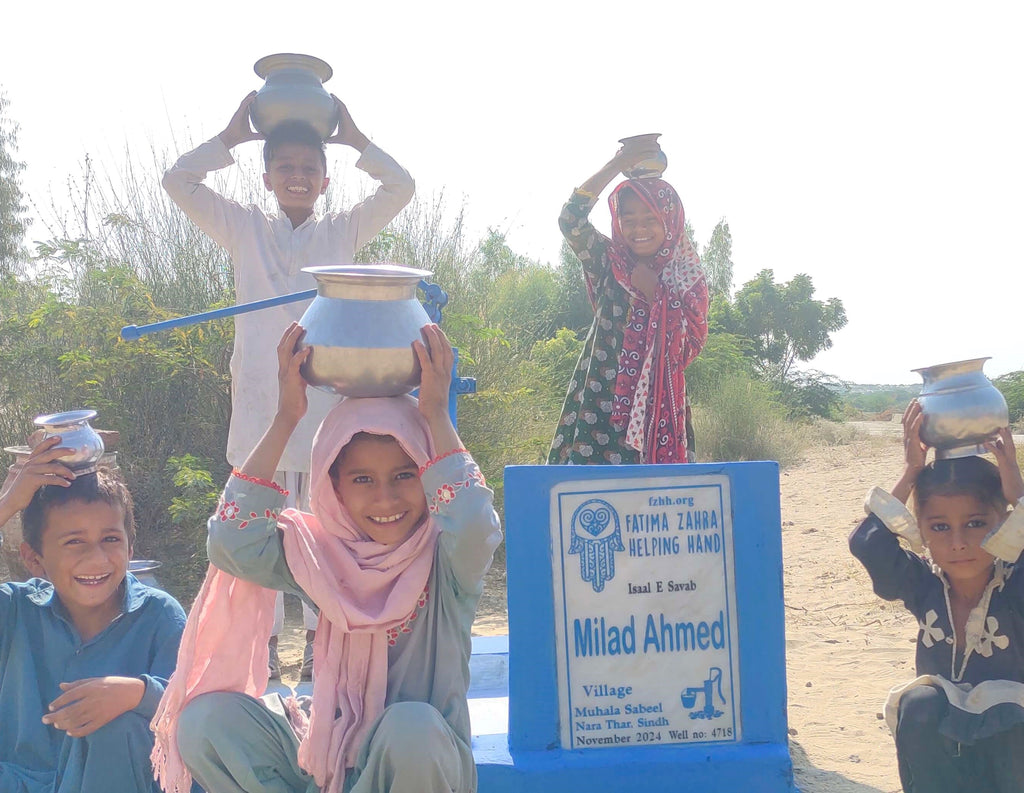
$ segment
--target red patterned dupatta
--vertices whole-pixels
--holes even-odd
[[[618,367],[611,420],[614,427],[626,430],[626,444],[637,450],[643,463],[676,463],[688,461],[685,428],[686,392],[684,369],[699,354],[707,338],[708,289],[698,257],[686,235],[684,209],[674,188],[659,178],[628,180],[618,185],[609,198],[613,231],[608,252],[613,275],[630,297]],[[621,231],[618,206],[624,191],[632,192],[660,218],[665,231],[664,247],[655,255],[655,267],[661,270],[652,304],[631,283],[631,273],[638,264]]]

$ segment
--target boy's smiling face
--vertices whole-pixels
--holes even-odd
[[[265,187],[274,193],[280,207],[290,217],[295,212],[311,214],[314,205],[319,196],[325,193],[329,183],[322,161],[322,153],[310,147],[297,143],[283,143],[276,148],[267,170],[263,177]]]
[[[120,587],[125,578],[132,549],[125,527],[125,517],[123,508],[100,501],[87,503],[71,501],[47,508],[39,553],[24,542],[22,546],[22,560],[31,573],[50,581],[79,631],[86,638],[97,633],[121,612]]]

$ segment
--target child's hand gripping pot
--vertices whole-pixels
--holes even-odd
[[[450,419],[449,409],[450,389],[454,359],[453,348],[443,331],[434,323],[420,329],[424,342],[414,341],[413,346],[421,367],[422,375],[418,396],[419,410],[428,424],[434,445],[436,454],[440,456],[455,449],[461,448],[462,444]]]

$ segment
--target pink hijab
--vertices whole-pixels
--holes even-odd
[[[344,447],[358,431],[394,436],[413,461],[421,467],[434,456],[430,434],[413,397],[344,400],[325,417],[312,444],[311,514],[288,509],[279,518],[287,564],[297,583],[321,610],[314,646],[314,686],[308,726],[293,700],[289,700],[290,715],[300,738],[298,762],[326,793],[337,793],[343,789],[346,768],[352,768],[368,730],[383,711],[387,691],[388,651],[387,631],[400,625],[413,612],[431,571],[439,529],[429,517],[406,541],[397,546],[380,545],[362,534],[335,495],[328,469]],[[157,778],[168,793],[186,793],[192,780],[176,748],[177,719],[182,709],[195,697],[211,691],[239,691],[258,698],[268,683],[267,644],[272,627],[275,593],[211,567],[186,623],[177,665],[152,724],[157,739],[152,755]]]
[[[611,420],[613,425],[626,431],[626,444],[637,450],[643,463],[681,463],[687,461],[685,424],[686,396],[685,368],[697,357],[706,342],[709,297],[704,272],[686,233],[684,208],[673,186],[659,178],[630,179],[619,184],[609,198],[612,221],[611,243],[608,250],[613,276],[630,296],[629,312],[624,325]],[[661,250],[655,255],[654,264],[660,275],[651,305],[631,283],[631,273],[639,262],[626,243],[620,226],[620,201],[625,192],[632,193],[660,219],[666,236]]]

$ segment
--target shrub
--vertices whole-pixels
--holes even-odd
[[[693,406],[693,419],[698,459],[704,461],[776,460],[783,466],[796,462],[805,443],[805,435],[797,424],[787,420],[787,409],[779,403],[768,385],[743,374],[733,374],[721,379],[715,391]]]
[[[90,264],[73,284],[56,277],[39,277],[31,283],[7,281],[0,285],[0,444],[23,443],[35,414],[88,406],[100,412],[95,426],[121,432],[118,461],[134,497],[139,528],[136,555],[168,561],[160,578],[167,588],[187,603],[198,581],[205,518],[186,521],[180,509],[178,523],[170,519],[174,497],[195,501],[199,478],[182,479],[185,490],[177,490],[167,466],[173,457],[190,454],[209,460],[223,460],[230,403],[228,365],[232,336],[231,322],[207,323],[124,343],[118,336],[122,324],[141,324],[167,318],[167,312],[155,306],[149,292],[133,272],[120,266]],[[224,482],[228,468],[211,464],[213,481]]]

